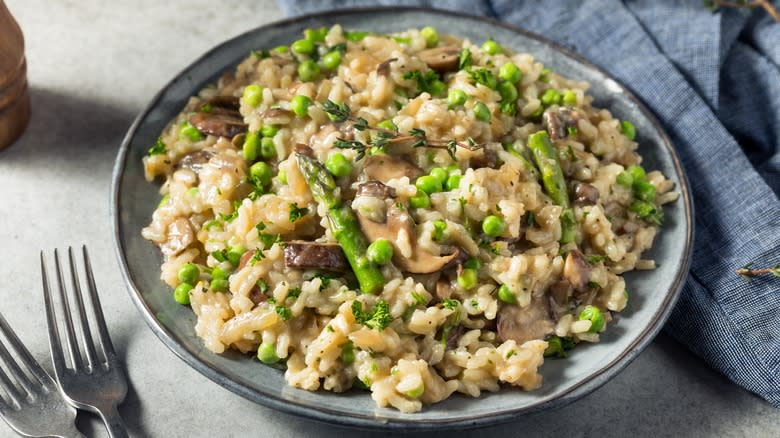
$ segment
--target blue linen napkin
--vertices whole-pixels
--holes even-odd
[[[663,123],[679,153],[691,184],[695,210],[694,253],[690,273],[679,301],[664,329],[711,365],[739,385],[755,393],[780,409],[780,279],[769,276],[748,282],[736,275],[734,270],[750,261],[766,267],[780,264],[780,32],[780,25],[761,9],[752,12],[730,9],[713,13],[696,0],[645,0],[624,2],[613,0],[547,0],[541,8],[539,1],[487,0],[394,0],[390,1],[278,0],[288,16],[343,7],[377,6],[428,6],[493,17],[537,33],[571,49],[603,68],[638,95]]]

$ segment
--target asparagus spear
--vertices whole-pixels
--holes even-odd
[[[531,151],[535,162],[541,173],[542,183],[547,193],[556,205],[563,207],[563,212],[561,216],[561,245],[576,241],[576,225],[569,201],[566,184],[554,146],[550,140],[546,131],[540,131],[531,135],[528,140],[528,147]]]
[[[328,217],[332,233],[340,245],[359,283],[361,291],[371,294],[375,294],[381,291],[385,282],[383,275],[377,265],[369,261],[366,255],[368,241],[360,229],[359,224],[352,210],[347,206],[343,205],[335,191],[336,185],[332,177],[325,167],[313,158],[303,154],[296,154],[298,166],[307,182],[316,201],[325,204],[328,208]]]

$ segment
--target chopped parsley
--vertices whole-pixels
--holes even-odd
[[[544,356],[547,357],[568,358],[567,350],[571,350],[576,344],[573,339],[566,337],[562,338],[557,336],[552,336],[547,339],[548,346],[544,353]]]
[[[584,258],[589,264],[594,265],[606,259],[606,255],[584,255]]]
[[[253,266],[259,261],[265,258],[267,258],[266,257],[262,250],[258,248],[259,249],[255,249],[255,251],[249,262],[250,265]]]
[[[415,291],[412,291],[411,294],[412,298],[415,300],[415,304],[418,305],[423,305],[427,304],[427,302],[424,296]]]
[[[159,155],[165,153],[167,149],[165,144],[162,140],[162,137],[158,137],[158,138],[153,146],[148,149],[148,155],[150,156]]]
[[[295,222],[305,216],[309,213],[309,209],[306,207],[300,207],[296,204],[289,204],[289,222]]]
[[[299,287],[294,288],[290,289],[288,291],[287,297],[290,298],[298,298],[300,295],[302,291],[303,290]]]
[[[526,222],[529,227],[534,227],[537,225],[535,215],[531,210],[527,214]]]
[[[453,299],[446,299],[442,301],[442,303],[443,307],[447,309],[457,309],[460,304],[461,303],[457,300]]]
[[[403,80],[407,80],[411,79],[415,81],[419,93],[427,92],[433,96],[436,96],[443,92],[447,85],[440,81],[439,74],[433,70],[429,70],[424,73],[419,70],[414,70],[404,74],[402,77]]]
[[[226,261],[227,259],[227,250],[223,249],[224,250],[218,250],[211,253],[212,257],[221,263]]]
[[[461,70],[469,68],[472,64],[472,55],[469,49],[463,49],[459,55],[459,69]]]
[[[567,130],[569,136],[576,137],[578,133],[578,129],[575,127],[568,127]]]
[[[370,311],[363,311],[363,304],[358,300],[353,301],[351,309],[357,323],[361,324],[371,329],[382,331],[389,325],[392,320],[392,316],[390,315],[388,303],[384,300],[379,301]]]
[[[496,89],[498,83],[495,75],[489,70],[485,68],[479,68],[477,69],[470,69],[468,72],[469,78],[477,84],[481,84],[487,87],[492,89]]]
[[[282,320],[286,321],[292,318],[292,314],[291,310],[287,307],[283,306],[276,306],[275,309],[276,313],[282,318]]]
[[[269,285],[264,280],[260,279],[256,282],[256,285],[261,293],[265,294],[270,290]]]

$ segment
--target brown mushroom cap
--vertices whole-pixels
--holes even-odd
[[[555,324],[550,315],[550,310],[547,298],[533,298],[528,306],[522,308],[515,305],[503,305],[497,314],[497,331],[499,339],[503,342],[510,339],[514,340],[520,345],[530,340],[543,339],[554,331]]]
[[[386,185],[379,181],[371,180],[358,185],[357,192],[357,196],[369,196],[384,199],[396,197],[396,192],[394,188]]]
[[[587,290],[591,268],[589,264],[584,258],[580,251],[575,249],[568,252],[564,265],[563,271],[563,275],[569,282],[575,290],[580,291]]]
[[[570,108],[564,107],[557,107],[559,108],[546,110],[543,114],[543,124],[546,128],[551,140],[562,139],[568,136],[568,128],[576,127],[578,122],[581,117],[580,113]]]
[[[332,244],[308,242],[304,241],[295,241],[291,242],[287,242],[284,249],[285,263],[287,267],[306,269],[318,269],[339,272],[346,272],[349,268],[346,259],[341,248],[338,244]]]
[[[574,191],[574,201],[586,205],[595,205],[599,198],[599,192],[597,188],[590,184],[584,182],[576,184]]]
[[[232,138],[236,135],[247,131],[247,127],[241,118],[224,114],[196,113],[190,117],[190,122],[203,134]]]
[[[436,272],[442,269],[460,256],[461,250],[457,247],[454,253],[444,256],[439,256],[432,254],[424,248],[413,248],[412,255],[409,259],[403,256],[397,242],[400,234],[405,234],[413,246],[415,235],[413,221],[406,208],[399,208],[396,204],[392,204],[388,209],[386,216],[386,222],[382,223],[372,221],[358,211],[357,215],[362,231],[371,242],[380,239],[386,239],[394,246],[393,263],[404,271],[417,274],[426,274]]]
[[[390,64],[398,59],[396,58],[391,58],[385,61],[384,61],[377,66],[376,71],[378,75],[384,76],[388,76],[390,72]]]
[[[403,159],[393,155],[383,154],[371,155],[366,157],[363,172],[369,180],[374,180],[386,183],[392,179],[397,179],[406,176],[412,181],[423,174],[422,170],[413,164]]]
[[[188,246],[195,241],[195,234],[189,221],[184,218],[178,218],[168,225],[167,230],[167,241],[160,246],[162,253],[169,256],[178,254],[184,250]]]
[[[444,46],[423,50],[418,53],[418,57],[432,69],[441,73],[456,70],[459,64],[459,60],[461,49],[454,46]]]
[[[183,156],[181,160],[177,163],[177,167],[182,168],[188,169],[196,172],[200,170],[205,164],[209,162],[211,158],[215,155],[213,152],[206,150],[201,150],[192,152]]]

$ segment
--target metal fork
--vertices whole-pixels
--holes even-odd
[[[19,339],[0,313],[0,331],[7,340],[11,348],[19,358],[18,362],[14,359],[9,350],[0,341],[0,357],[11,377],[0,367],[0,386],[7,395],[7,399],[0,398],[0,415],[15,431],[24,436],[33,437],[53,436],[66,438],[83,436],[75,427],[76,410],[65,401],[51,377],[42,369]]]
[[[75,260],[72,248],[68,247],[68,255],[72,287],[72,294],[75,301],[81,336],[77,341],[68,294],[66,289],[58,251],[54,251],[55,267],[60,303],[60,317],[65,330],[65,340],[64,351],[57,320],[57,313],[54,309],[54,302],[50,291],[44,253],[41,251],[41,265],[48,331],[52,358],[56,376],[63,394],[68,401],[76,407],[94,412],[102,418],[111,437],[128,437],[125,426],[117,410],[117,405],[124,400],[127,390],[126,378],[110,339],[103,315],[86,247],[82,246],[84,267],[93,323],[96,327],[96,342],[93,342],[93,337],[86,311]],[[79,350],[78,341],[83,349]]]

